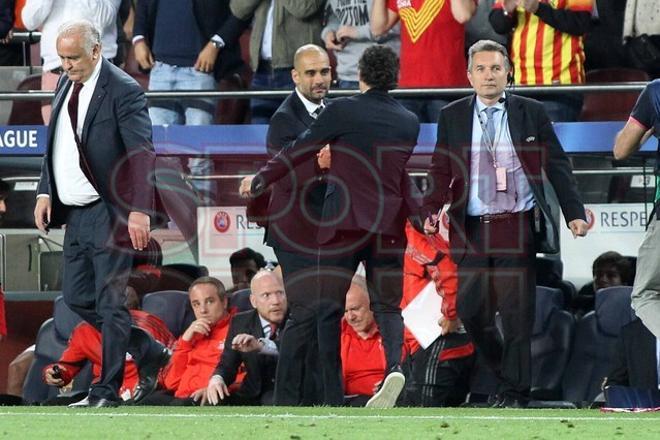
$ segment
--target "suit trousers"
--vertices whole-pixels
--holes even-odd
[[[513,398],[528,399],[531,380],[531,335],[535,313],[535,253],[530,212],[524,212],[505,219],[498,219],[486,224],[480,217],[466,217],[465,230],[468,244],[464,258],[458,262],[458,283],[457,312],[472,339],[498,377],[498,393]],[[501,339],[495,323],[496,311],[501,316]]]
[[[318,277],[318,256],[285,251],[275,247],[275,253],[281,268],[287,297],[289,315],[281,337],[275,383],[275,404],[283,406],[312,405],[321,403],[317,401],[320,392],[318,376],[319,367],[318,363],[317,324],[316,307],[319,298]]]
[[[84,320],[102,333],[102,366],[100,380],[91,386],[90,396],[119,401],[118,391],[122,383],[126,353],[130,353],[139,365],[140,361],[156,355],[162,347],[158,344],[143,330],[133,325],[130,315],[125,305],[125,289],[128,273],[132,264],[132,253],[128,247],[120,248],[114,244],[112,227],[107,206],[101,200],[84,207],[70,207],[67,217],[63,251],[64,267],[62,291],[65,303]]]
[[[321,247],[319,284],[320,288],[320,298],[318,310],[318,337],[320,370],[323,389],[324,403],[328,405],[342,405],[343,399],[342,372],[340,354],[340,323],[345,309],[345,297],[360,261],[365,265],[370,305],[381,334],[386,358],[386,372],[401,363],[404,326],[400,306],[403,293],[403,260],[406,244],[406,239],[402,229],[401,236],[395,237],[369,233],[365,231],[353,232],[340,232],[334,241]]]

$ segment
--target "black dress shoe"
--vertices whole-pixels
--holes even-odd
[[[68,407],[73,408],[109,408],[118,407],[120,402],[116,401],[99,397],[89,396],[78,402],[68,405]]]
[[[137,386],[133,398],[135,404],[141,401],[151,394],[156,388],[158,384],[158,374],[161,368],[168,364],[172,354],[168,348],[164,347],[159,354],[139,367],[139,382]]]
[[[529,402],[527,399],[510,397],[511,396],[505,396],[501,401],[498,407],[499,408],[523,409],[527,408]]]

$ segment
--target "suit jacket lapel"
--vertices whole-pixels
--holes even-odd
[[[314,119],[310,115],[301,99],[299,97],[295,89],[292,95],[292,109],[296,115],[297,118],[308,128],[313,123]]]
[[[458,144],[462,151],[460,151],[460,157],[463,159],[468,175],[465,177],[469,185],[470,176],[469,175],[471,162],[472,133],[473,129],[474,110],[476,95],[472,95],[471,99],[465,99],[464,106],[461,111],[463,112],[463,117],[459,117],[457,121],[456,121],[459,125],[457,132],[460,133],[460,136]]]
[[[52,105],[51,121],[57,121],[58,118],[69,89],[71,85],[71,81],[67,79],[63,79],[63,84],[56,92],[55,96],[53,100]],[[49,131],[48,146],[51,146],[53,141],[55,130],[56,124],[53,123],[49,125],[52,127]]]
[[[82,133],[82,144],[84,149],[87,144],[87,139],[90,125],[97,113],[106,94],[105,88],[107,84],[109,74],[108,61],[102,58],[101,62],[103,62],[99,75],[85,118]]]
[[[519,157],[521,153],[519,149],[523,144],[523,111],[521,103],[515,95],[508,94],[507,97],[507,101],[505,105],[507,110],[507,114],[509,129],[514,147]]]

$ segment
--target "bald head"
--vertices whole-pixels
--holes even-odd
[[[261,270],[255,275],[251,281],[251,289],[250,300],[252,305],[263,319],[279,325],[283,321],[287,308],[287,303],[282,280],[277,274],[267,270]]]
[[[317,45],[307,44],[299,48],[296,52],[294,58],[294,67],[291,72],[292,77],[297,89],[305,98],[314,103],[320,104],[328,92],[332,78],[329,58],[325,50]]]
[[[348,323],[361,337],[366,338],[375,331],[376,327],[373,313],[370,309],[370,302],[366,282],[363,276],[355,275],[346,294],[345,309],[345,318]]]

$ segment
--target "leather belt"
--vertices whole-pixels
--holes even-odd
[[[525,212],[516,212],[512,213],[505,213],[491,214],[487,214],[480,216],[468,216],[468,219],[482,223],[486,224],[501,221],[512,219],[520,216],[525,214]]]

